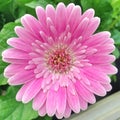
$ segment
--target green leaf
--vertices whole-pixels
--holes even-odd
[[[31,2],[31,0],[17,0],[17,3],[21,6],[23,6],[27,3]]]
[[[15,11],[17,7],[16,2],[15,0],[3,0],[5,1],[0,0],[0,14],[3,16],[0,16],[0,21],[3,20],[3,23],[8,23],[6,22],[14,21],[15,17],[14,12]],[[3,17],[4,19],[5,20],[2,19]],[[2,23],[1,27],[3,25]]]
[[[113,8],[114,11],[113,16],[115,19],[119,14],[120,16],[120,0],[112,0],[111,4]]]
[[[46,115],[47,116],[41,117],[40,116],[32,120],[52,120],[52,117],[50,117]]]
[[[3,85],[7,84],[7,80],[3,75],[4,68],[7,66],[7,63],[2,62],[2,58],[0,56],[0,85]]]
[[[0,33],[0,85],[8,84],[7,83],[7,81],[5,77],[4,79],[3,73],[4,69],[8,64],[2,61],[2,56],[1,55],[2,51],[8,48],[8,46],[6,42],[8,38],[10,38],[16,36],[16,35],[14,31],[14,27],[17,25],[21,25],[19,23],[15,23],[11,22],[12,23],[9,23],[5,25],[4,26]]]
[[[0,0],[0,11],[5,11],[10,3],[11,3],[12,0],[7,0],[3,2],[4,1]]]
[[[11,22],[9,23],[4,25],[4,26],[0,33],[0,50],[2,50],[6,49],[8,46],[6,42],[8,38],[13,37],[17,36],[16,35],[14,31],[14,27],[20,25],[20,23],[17,23]],[[2,51],[0,51],[0,52],[1,52]]]
[[[115,55],[116,59],[119,58],[120,54],[120,53],[117,47],[116,47],[114,52],[112,53]]]
[[[3,13],[0,13],[0,30],[2,28],[5,23],[6,19],[5,21],[5,17]]]
[[[3,120],[30,120],[37,117],[38,116],[37,112],[33,111],[32,108],[31,103],[26,104],[20,103],[22,102],[18,102],[15,100],[15,96],[17,92],[19,87],[9,87],[8,92],[7,91],[6,95],[0,97],[0,119]]]
[[[72,2],[76,3],[75,2],[79,0],[54,0],[58,3],[58,2],[62,2],[66,4],[66,5]]]
[[[26,6],[34,9],[36,6],[40,6],[44,8],[45,8],[47,4],[53,4],[54,6],[54,3],[50,0],[35,0],[29,3],[25,4]]]
[[[112,34],[113,39],[114,37],[115,43],[116,45],[120,45],[120,31],[119,31],[116,29],[115,29],[111,32]]]
[[[52,117],[46,116],[43,118],[46,120],[52,120]]]
[[[0,74],[0,85],[4,85],[7,84],[7,79],[2,75],[4,74]]]
[[[95,10],[97,15],[103,16],[106,12],[111,12],[112,11],[112,7],[110,1],[112,0],[103,0],[105,1],[97,0],[81,0],[81,4],[83,8],[84,11],[89,8],[94,8]],[[101,9],[100,10],[100,8],[101,8]],[[103,8],[104,8],[104,9],[103,10]],[[104,12],[105,12],[105,13],[104,14]]]

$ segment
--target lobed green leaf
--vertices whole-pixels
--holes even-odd
[[[33,111],[31,104],[32,103],[25,104],[18,102],[15,100],[15,96],[18,90],[18,87],[9,87],[8,91],[7,92],[4,96],[0,96],[0,119],[3,120],[30,120],[37,117],[38,116],[37,112]]]
[[[54,6],[54,2],[50,0],[35,0],[29,3],[24,4],[26,5],[26,6],[34,9],[36,6],[40,6],[44,8],[45,8],[47,4],[53,4]]]

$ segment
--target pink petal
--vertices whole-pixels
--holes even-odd
[[[67,89],[71,94],[75,95],[76,93],[75,85],[70,81],[69,80],[69,84],[67,88]]]
[[[28,64],[28,60],[26,59],[15,59],[11,58],[13,59],[9,58],[2,58],[3,61],[14,64],[22,64],[20,65]]]
[[[86,110],[88,106],[88,103],[80,96],[79,95],[80,105],[80,106],[82,110]]]
[[[3,58],[6,59],[30,59],[29,55],[25,52],[20,50],[18,50],[14,48],[12,48],[5,50],[2,54]]]
[[[64,113],[66,108],[66,98],[67,100],[66,92],[66,88],[65,87],[61,87],[61,89],[60,87],[57,93],[57,111],[59,115],[60,116],[61,115],[62,117]]]
[[[55,114],[58,119],[62,119],[63,118],[63,114],[59,114],[57,111]]]
[[[35,36],[31,33],[27,31],[27,30],[22,27],[20,27],[16,26],[15,29],[16,34],[20,37],[19,38],[31,45],[31,43],[38,39],[39,39],[39,38]]]
[[[29,86],[31,83],[32,82],[27,82],[29,83],[24,84],[17,93],[16,98],[17,101],[22,101],[23,96],[26,90]]]
[[[66,108],[64,115],[65,118],[69,118],[71,114],[71,109],[67,103]]]
[[[26,83],[35,79],[34,76],[32,69],[31,71],[27,71],[23,70],[22,71],[16,72],[16,74],[8,79],[8,83],[11,85],[18,85]],[[21,73],[22,73],[22,74],[21,75]]]
[[[84,41],[84,45],[91,46],[91,47],[96,45],[100,45],[100,47],[102,43],[103,44],[110,41],[108,41],[108,40],[110,36],[110,33],[106,31],[102,32],[100,32],[95,34],[88,39]]]
[[[54,24],[55,22],[55,8],[51,5],[47,5],[46,8],[46,17],[51,19]]]
[[[90,85],[90,81],[89,80],[86,76],[81,70],[80,72],[81,78],[82,79],[80,80],[86,84]]]
[[[21,22],[25,28],[26,29],[30,31],[31,32],[36,36],[36,35],[39,36],[39,31],[41,30],[39,26],[40,26],[40,25],[36,18],[31,15],[27,14],[25,15],[21,18]],[[31,23],[32,23],[32,24],[31,25]],[[38,36],[38,38],[39,38],[39,37]]]
[[[99,54],[101,55],[97,54],[95,55],[90,56],[92,57],[88,57],[88,58],[92,64],[98,64],[111,63],[115,61],[115,56],[111,55],[109,55]]]
[[[50,89],[47,94],[46,107],[47,114],[50,116],[53,116],[56,112],[56,101],[57,103],[56,98],[56,92],[54,90]]]
[[[23,96],[22,101],[24,103],[28,103],[30,101],[37,95],[41,88],[41,85],[42,79],[36,79],[32,81],[31,82],[31,83],[27,88]]]
[[[71,30],[72,33],[78,25],[80,21],[81,11],[81,10],[80,6],[75,6],[72,10],[72,11],[68,19],[68,23],[72,29],[71,28],[72,32]],[[75,19],[74,20],[74,18],[75,18]]]
[[[100,18],[96,17],[91,19],[86,31],[84,35],[85,38],[88,37],[94,33],[98,27],[100,23]]]
[[[7,66],[4,71],[4,76],[8,78],[14,75],[18,72],[23,70],[25,66],[26,65],[13,64],[11,64]]]
[[[100,68],[101,70],[102,71],[107,74],[116,74],[118,71],[116,67],[111,64],[107,64],[109,65],[96,65],[95,64],[96,68]]]
[[[55,15],[56,19],[55,17],[56,23],[56,28],[59,34],[60,33],[61,33],[65,30],[66,26],[66,9],[64,4],[63,3],[59,3],[56,9],[56,17]],[[61,23],[62,23],[62,24],[61,25]]]
[[[115,49],[115,46],[112,44],[107,43],[107,44],[102,45],[102,48],[101,45],[100,45],[96,47],[97,49],[98,54],[99,53],[108,54],[112,53]],[[108,41],[109,41],[109,40],[108,39]]]
[[[93,8],[92,10],[91,8],[87,10],[86,10],[81,17],[81,19],[84,19],[86,17],[90,19],[94,17],[95,12]]]
[[[42,89],[35,97],[33,100],[33,109],[35,110],[39,110],[44,104],[46,100],[46,93],[42,92],[44,91]]]
[[[46,16],[45,11],[42,7],[38,6],[36,8],[36,12],[38,19],[40,22],[41,24],[42,22],[43,26],[47,27],[46,26]]]
[[[105,89],[105,90],[109,92],[110,90],[111,92],[112,88],[111,84],[102,84],[102,85]]]
[[[81,96],[84,100],[92,104],[96,102],[95,95],[94,97],[93,93],[86,89],[80,82],[81,81],[78,81],[75,83],[77,92],[79,95],[81,99]]]
[[[40,116],[45,116],[46,114],[46,105],[44,104],[39,110],[38,112]]]
[[[106,91],[104,87],[98,82],[95,82],[91,81],[91,85],[90,86],[83,84],[86,88],[95,94],[99,96],[105,96],[106,95]]]
[[[103,72],[98,68],[93,66],[92,67],[84,68],[84,76],[85,74],[87,78],[91,81],[99,82],[104,84],[109,83],[110,83],[110,78]],[[96,71],[97,71],[97,72],[96,73]]]
[[[75,6],[75,4],[71,3],[69,4],[68,5],[66,9],[67,11],[67,19],[69,17],[72,11]]]
[[[73,95],[67,88],[68,101],[68,103],[70,107],[75,113],[79,113],[80,111],[80,103],[79,98],[77,93],[76,93]]]
[[[79,25],[78,23],[78,25],[74,32],[73,33],[74,38],[78,38],[80,36],[84,35],[84,33],[85,33],[89,23],[89,19],[88,18],[84,18],[80,23]]]
[[[21,39],[17,38],[11,38],[7,40],[7,44],[8,44],[13,47],[17,49],[22,50],[28,52],[32,51],[31,50],[31,46],[22,41]]]

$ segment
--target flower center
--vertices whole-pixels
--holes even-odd
[[[72,58],[72,57],[70,53],[72,53],[64,47],[64,48],[59,47],[53,50],[51,50],[46,54],[48,54],[47,61],[47,65],[52,71],[61,73],[68,72],[72,66],[73,61]]]

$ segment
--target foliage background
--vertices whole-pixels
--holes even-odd
[[[16,101],[15,98],[16,92],[18,91],[19,87],[12,87],[7,84],[7,79],[3,77],[5,76],[3,74],[4,68],[8,65],[2,61],[1,52],[9,46],[5,43],[8,38],[16,36],[14,32],[14,28],[16,25],[20,25],[20,17],[27,13],[36,16],[34,8],[39,5],[45,8],[46,5],[49,4],[56,6],[58,2],[64,2],[66,5],[72,2],[76,4],[81,6],[83,11],[84,11],[89,8],[94,8],[96,12],[95,16],[97,16],[101,18],[101,24],[98,30],[96,31],[110,31],[113,38],[114,38],[115,42],[116,49],[113,54],[115,55],[117,59],[120,57],[120,0],[4,0],[0,0],[0,119],[3,120],[50,120],[54,119],[47,116],[43,117],[38,117],[38,116],[37,112],[33,111],[31,105],[31,103],[25,104]],[[116,75],[112,76],[112,80],[116,80],[117,82]]]

